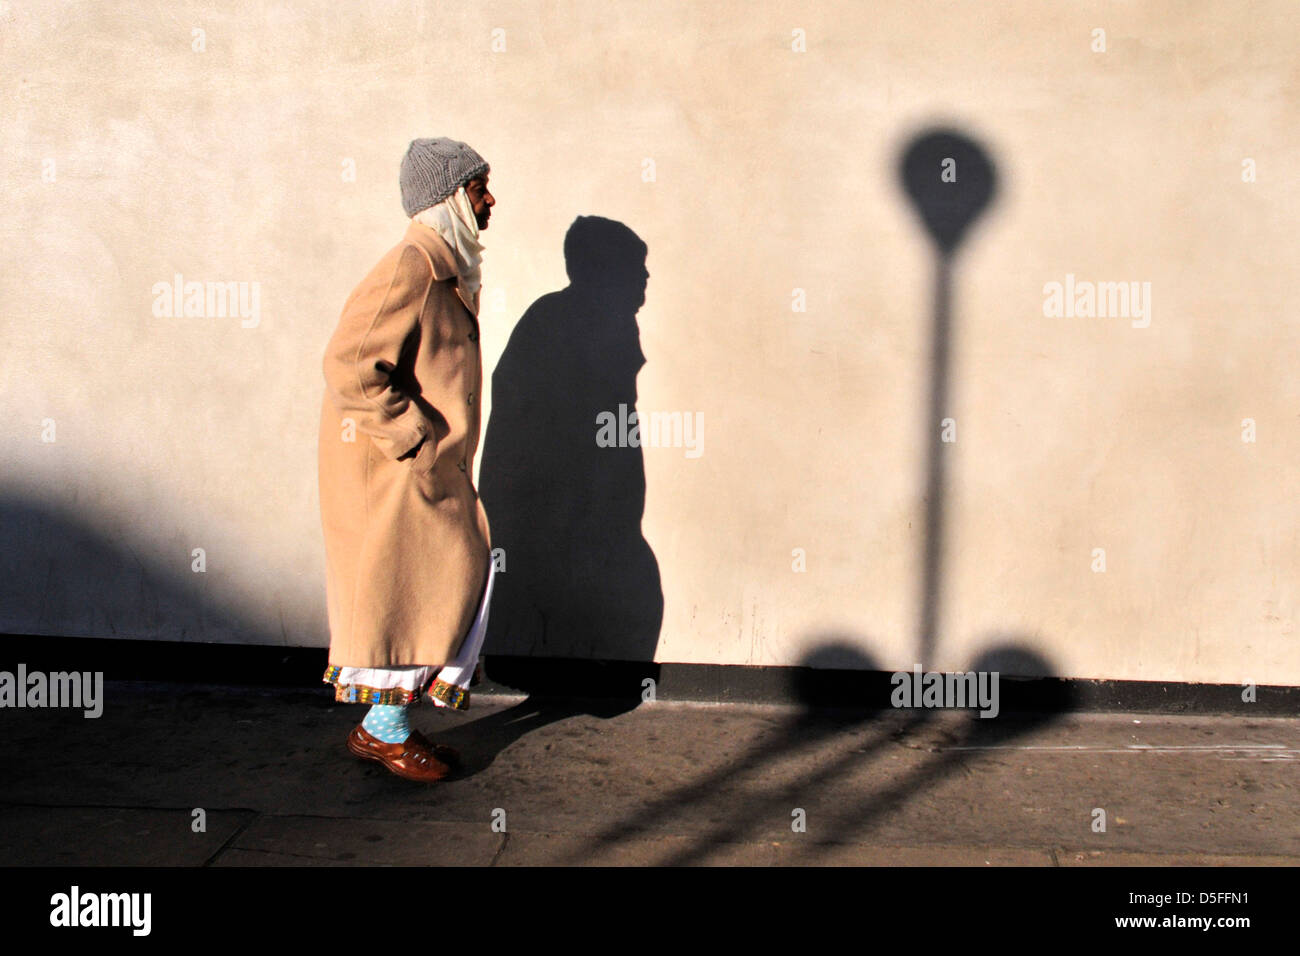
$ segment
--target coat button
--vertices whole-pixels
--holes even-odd
[[[479,335],[477,331],[471,331],[468,335],[469,341],[478,341]]]
[[[457,463],[458,469],[465,473],[467,467],[465,462],[466,461],[462,460]]]
[[[468,394],[467,400],[469,405],[473,406],[474,400],[474,392],[470,391]]]

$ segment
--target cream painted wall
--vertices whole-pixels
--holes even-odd
[[[955,276],[946,544],[936,667],[963,667],[1007,639],[1036,652],[1063,676],[1300,685],[1296,624],[1300,555],[1300,330],[1296,306],[1300,83],[1296,4],[1159,2],[511,3],[64,4],[0,3],[3,125],[0,428],[9,516],[0,627],[9,632],[327,644],[315,466],[322,351],[348,291],[403,231],[396,165],[412,136],[464,138],[489,160],[498,207],[485,238],[483,344],[489,371],[525,307],[565,283],[561,239],[577,214],[623,221],[649,245],[638,407],[702,413],[704,455],[649,447],[644,534],[660,563],[665,607],[659,661],[796,665],[831,635],[889,671],[915,662],[918,586],[926,421],[933,257],[898,184],[895,162],[909,136],[935,121],[978,137],[998,166],[1001,192],[961,255]],[[155,317],[152,287],[174,277],[259,284],[260,320]],[[1151,282],[1152,319],[1044,317],[1044,283],[1078,280]],[[78,578],[91,550],[119,571]],[[791,312],[794,288],[806,290],[807,312]],[[206,572],[192,572],[192,548],[206,550]],[[1257,182],[1242,182],[1243,159],[1257,163]],[[1092,52],[1094,28],[1106,30],[1106,52]],[[1093,548],[1105,548],[1106,572],[1093,572]],[[1244,418],[1256,421],[1257,441],[1242,442]]]

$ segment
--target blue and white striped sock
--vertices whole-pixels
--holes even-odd
[[[374,704],[362,721],[362,727],[374,737],[385,743],[404,743],[412,732],[409,721],[407,705],[390,705]]]

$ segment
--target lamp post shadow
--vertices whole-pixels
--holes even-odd
[[[952,275],[955,256],[970,228],[995,196],[997,181],[993,163],[979,143],[952,129],[929,130],[912,139],[903,153],[898,169],[903,188],[931,239],[936,253],[933,326],[930,357],[931,370],[922,438],[926,450],[922,569],[919,587],[918,661],[924,669],[935,660],[940,606],[945,517],[943,507],[946,473],[943,427],[949,416],[950,347],[952,327]]]

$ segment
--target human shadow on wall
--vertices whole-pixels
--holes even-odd
[[[647,485],[636,417],[636,377],[644,363],[636,314],[645,301],[647,245],[625,224],[600,217],[582,215],[570,225],[563,243],[569,286],[536,299],[517,323],[492,376],[492,407],[483,445],[479,491],[491,524],[493,547],[504,549],[505,566],[496,578],[485,648],[487,654],[653,663],[663,615],[663,598],[658,563],[641,530]],[[488,658],[492,678],[528,692],[550,689],[529,669],[504,675]],[[640,684],[599,687],[600,692],[636,706]],[[600,432],[601,415],[614,425]]]

